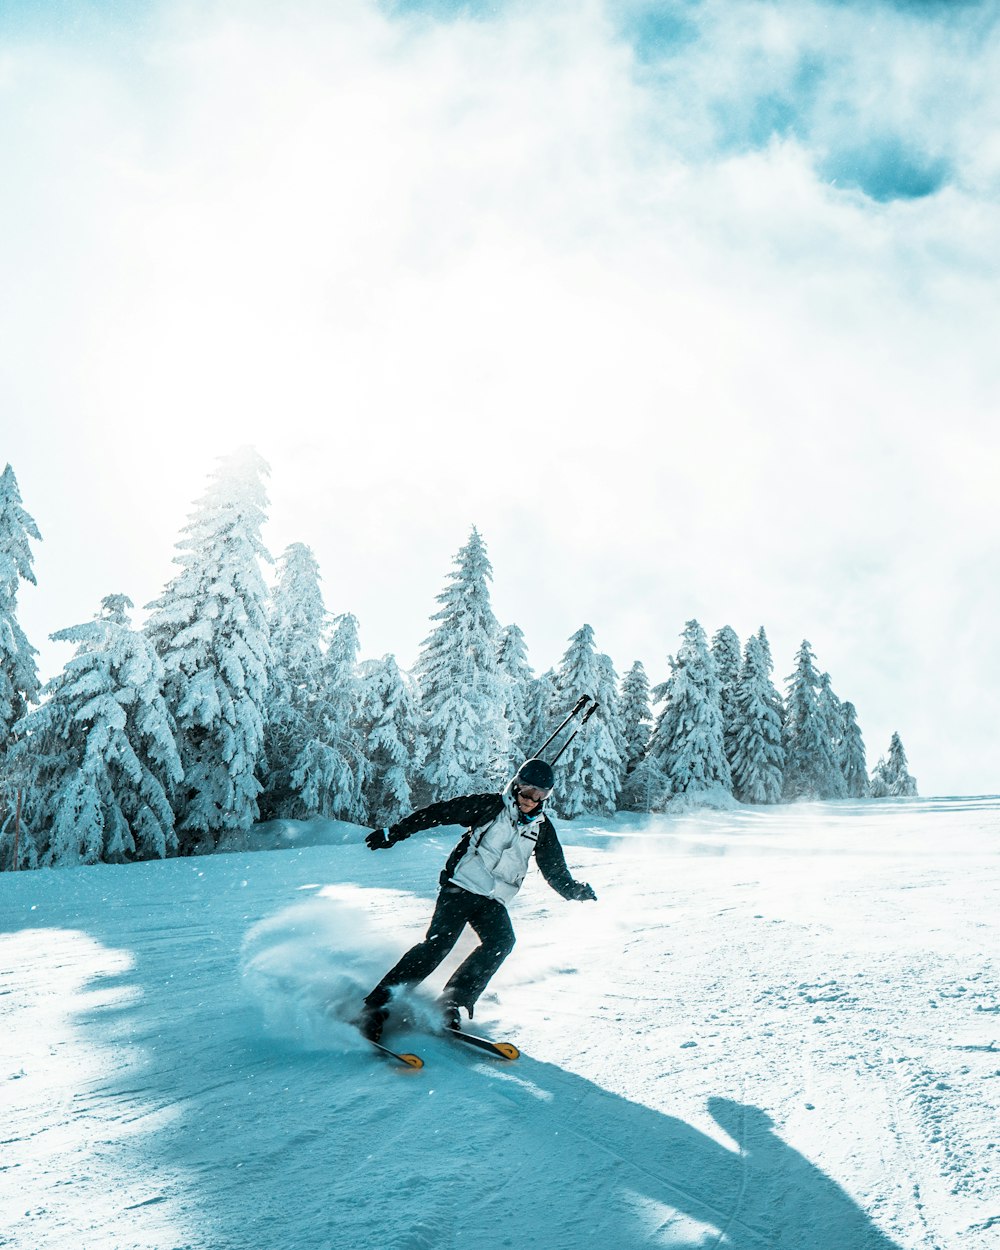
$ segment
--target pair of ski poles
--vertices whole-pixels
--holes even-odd
[[[584,694],[579,699],[565,719],[542,745],[533,754],[532,758],[540,758],[542,754],[566,727],[582,712],[582,716],[578,724],[549,763],[554,765],[600,705],[591,696]]]

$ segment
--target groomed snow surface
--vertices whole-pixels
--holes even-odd
[[[533,870],[512,911],[519,943],[477,1010],[476,1026],[523,1048],[519,1062],[496,1061],[411,1024],[387,1039],[426,1058],[419,1073],[381,1059],[340,1018],[425,927],[453,830],[437,831],[373,855],[356,827],[320,823],[257,830],[258,843],[285,849],[113,867],[49,870],[0,876],[0,1245],[26,1250],[388,1250],[732,1247],[738,1250],[995,1250],[1000,1244],[1000,798],[802,805],[677,818],[582,820],[559,827],[573,872],[597,888],[597,904],[564,903]],[[455,959],[407,1007],[419,1021]]]

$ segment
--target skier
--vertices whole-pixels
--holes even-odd
[[[365,1036],[376,1043],[380,1040],[393,987],[420,983],[442,964],[468,923],[482,942],[449,978],[439,1003],[446,1028],[460,1028],[459,1008],[464,1006],[471,1019],[476,1001],[516,942],[506,905],[520,889],[533,852],[546,882],[566,899],[582,901],[597,899],[589,883],[575,881],[569,872],[556,832],[542,808],[553,787],[552,765],[535,757],[525,762],[502,793],[471,795],[429,805],[393,825],[367,834],[366,843],[370,850],[383,850],[419,831],[440,825],[463,824],[468,828],[450,855],[440,876],[440,892],[426,938],[407,952],[368,995],[358,1025]]]

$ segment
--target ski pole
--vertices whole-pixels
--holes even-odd
[[[599,705],[595,700],[587,709],[582,718],[579,724],[550,762],[553,766],[555,764],[590,718],[597,709]]]
[[[591,701],[591,696],[585,694],[580,697],[567,717],[550,736],[543,745],[534,752],[532,758],[539,758],[546,749],[558,735],[573,719],[587,703]]]

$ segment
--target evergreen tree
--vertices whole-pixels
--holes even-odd
[[[917,797],[917,782],[908,771],[908,761],[898,732],[893,732],[889,750],[888,764],[890,779],[890,794],[895,797]]]
[[[663,776],[670,795],[691,794],[718,795],[731,792],[731,772],[725,753],[724,734],[720,705],[720,686],[703,628],[696,619],[687,622],[677,656],[670,657],[671,677],[654,692],[665,701],[654,728],[649,750],[653,761]]]
[[[512,772],[517,769],[533,748],[531,732],[535,680],[532,668],[527,660],[527,650],[523,633],[518,626],[511,624],[501,631],[498,655],[498,666],[500,673],[506,680],[506,696],[505,717],[509,732],[511,747],[509,762]]]
[[[782,746],[782,723],[777,708],[780,704],[780,698],[771,681],[769,654],[759,635],[748,637],[744,650],[744,656],[735,692],[735,710],[736,724],[732,768],[734,795],[743,803],[772,804],[781,800],[784,757]]]
[[[888,760],[881,758],[875,768],[871,781],[870,794],[872,798],[895,797],[917,797],[917,782],[908,772],[908,761],[898,732],[894,732],[890,743]]]
[[[622,681],[620,700],[620,714],[626,764],[626,777],[632,773],[645,756],[651,735],[652,723],[649,682],[643,664],[636,660]]]
[[[269,771],[260,800],[261,819],[302,817],[313,814],[305,810],[290,780],[309,742],[318,737],[321,675],[323,668],[323,638],[326,616],[321,590],[318,564],[308,545],[292,543],[278,560],[277,579],[271,598],[270,633],[272,664],[269,680],[264,752]]]
[[[820,699],[820,678],[816,671],[814,657],[809,642],[804,640],[796,656],[796,668],[788,679],[783,745],[785,756],[783,794],[787,800],[836,798],[843,790],[843,780],[831,740],[827,711]]]
[[[492,610],[488,583],[492,578],[492,568],[479,532],[473,527],[468,543],[456,554],[454,570],[449,574],[450,584],[436,599],[443,606],[430,618],[437,623],[425,641],[415,671],[420,691],[428,752],[424,775],[428,796],[433,799],[498,788],[506,775],[511,754],[510,736],[504,716],[508,683],[498,665],[499,627]]]
[[[741,650],[739,637],[730,626],[726,625],[717,631],[712,640],[711,653],[720,687],[720,710],[722,717],[725,751],[731,770],[735,755],[738,714],[736,706],[736,690],[741,668]]]
[[[258,561],[270,559],[261,538],[267,500],[262,480],[268,466],[250,449],[243,449],[222,461],[178,542],[180,572],[168,583],[161,598],[151,604],[146,630],[166,668],[166,699],[176,721],[178,746],[185,777],[175,803],[182,853],[212,850],[223,833],[247,828],[258,819],[259,767],[263,766],[264,715],[270,659],[267,595]]]
[[[29,540],[41,541],[41,536],[34,520],[23,508],[17,482],[9,463],[0,477],[0,783],[3,783],[4,757],[13,739],[12,728],[25,714],[29,705],[38,702],[40,687],[35,658],[38,652],[28,641],[18,621],[17,600],[20,581],[26,581],[36,585]]]
[[[597,658],[599,678],[596,695],[599,708],[593,719],[600,716],[610,744],[614,747],[613,753],[605,750],[603,757],[609,770],[609,776],[615,777],[615,795],[619,792],[625,776],[627,757],[627,745],[622,727],[621,702],[619,691],[620,681],[610,656],[600,652]],[[613,807],[607,810],[614,811]]]
[[[867,796],[869,788],[865,748],[854,705],[850,701],[842,704],[843,728],[841,741],[840,766],[844,779],[846,796],[850,798],[862,798]]]
[[[890,796],[887,761],[884,756],[880,756],[873,770],[869,784],[868,798],[876,799],[882,799]]]
[[[783,732],[786,716],[784,700],[770,679],[764,688],[768,705],[774,712]],[[764,627],[762,625],[756,634],[759,643],[768,679],[772,677],[774,669],[774,665],[769,641]]]
[[[760,645],[767,672],[769,676],[773,673],[773,659],[769,641],[765,629],[762,625],[758,631],[756,636]]]
[[[658,765],[651,755],[646,755],[625,778],[619,800],[620,810],[645,813],[663,810],[670,797],[669,785]]]
[[[844,732],[845,728],[843,705],[833,690],[829,674],[825,672],[821,674],[817,695],[817,704],[826,727],[826,735],[835,765],[829,780],[827,792],[824,797],[828,799],[836,799],[846,797],[847,789],[843,763],[844,751]]]
[[[617,719],[618,713],[617,679],[609,657],[596,652],[593,627],[585,625],[571,637],[557,677],[560,703],[568,710],[582,694],[588,694],[598,702],[598,709],[572,741],[559,762],[554,801],[560,816],[569,819],[587,813],[613,813],[616,809],[625,767],[624,742]],[[553,746],[556,751],[564,739],[562,735]]]
[[[161,858],[177,849],[169,794],[183,777],[173,735],[173,724],[162,694],[165,670],[149,641],[131,628],[127,613],[133,603],[123,594],[105,597],[98,619],[54,633],[53,640],[77,643],[77,651],[61,673],[46,685],[42,705],[22,719],[19,730],[27,736],[19,746],[31,760],[32,780],[28,818],[38,859],[52,865],[122,861],[134,858]]]
[[[391,825],[414,809],[410,779],[417,776],[423,763],[422,725],[418,694],[413,683],[399,668],[394,656],[388,655],[377,661],[366,661],[361,670],[360,723],[363,735],[363,748],[367,761],[363,796],[370,823],[378,827]]]
[[[359,650],[358,623],[352,614],[342,614],[336,621],[334,631],[323,660],[315,732],[307,739],[294,764],[291,781],[302,814],[318,814],[328,818],[364,823],[367,816],[362,796],[366,780],[366,767],[360,721],[361,684],[357,658]]]
[[[529,688],[527,712],[529,727],[523,747],[522,759],[518,763],[535,754],[565,716],[569,708],[560,711],[559,695],[556,670],[550,668],[540,675]],[[551,756],[551,750],[545,754]]]

